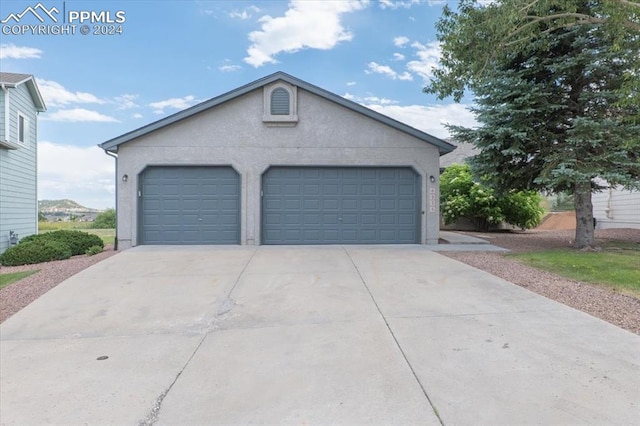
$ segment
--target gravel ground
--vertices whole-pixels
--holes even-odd
[[[39,269],[37,273],[14,283],[0,290],[0,323],[14,314],[63,281],[90,266],[116,254],[112,245],[107,245],[102,253],[92,256],[75,256],[66,260],[48,262],[35,265],[27,265],[11,267],[0,266],[0,274]]]
[[[440,252],[442,254],[493,274],[544,296],[595,316],[634,333],[640,334],[640,299],[616,292],[608,288],[561,278],[557,275],[526,266],[497,252]],[[0,323],[61,282],[82,270],[117,253],[113,251],[112,246],[107,246],[104,252],[91,257],[79,256],[67,260],[15,267],[0,267],[0,273],[5,273],[36,269],[41,271],[33,275],[0,290]],[[574,231],[534,231],[518,233],[467,233],[470,235],[486,239],[492,243],[515,252],[536,251],[550,248],[571,247]],[[596,231],[596,237],[600,243],[609,239],[631,241],[640,244],[640,229],[609,229]]]
[[[606,287],[589,284],[563,278],[551,273],[527,266],[514,259],[510,259],[501,253],[491,252],[442,252],[440,253],[488,272],[549,298],[604,320],[634,333],[640,334],[640,299],[617,292]],[[466,233],[470,235],[486,239],[492,244],[506,248],[514,252],[523,252],[557,248],[571,247],[574,231],[533,231],[519,233]],[[640,244],[640,229],[608,229],[596,231],[596,240],[600,243],[610,240],[620,240],[634,242]]]

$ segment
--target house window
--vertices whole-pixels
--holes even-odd
[[[28,122],[27,118],[23,115],[19,113],[18,114],[18,120],[17,124],[18,136],[18,142],[21,143],[25,144],[27,142],[28,134]]]
[[[288,92],[283,88],[276,88],[271,94],[271,101],[270,105],[271,111],[271,115],[289,115],[290,111],[290,97]]]
[[[263,88],[264,107],[263,120],[266,126],[273,127],[291,127],[296,125],[298,120],[297,109],[297,89],[295,86],[279,81]]]
[[[18,114],[18,142],[20,142],[24,143],[25,133],[26,130],[24,124],[24,118],[22,115]]]

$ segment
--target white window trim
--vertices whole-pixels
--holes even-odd
[[[263,122],[268,126],[294,126],[298,123],[297,106],[297,87],[281,82],[280,82],[264,87],[263,92],[264,107],[263,112]],[[289,106],[290,110],[288,115],[275,115],[271,114],[271,93],[278,88],[281,88],[287,91],[289,95]]]

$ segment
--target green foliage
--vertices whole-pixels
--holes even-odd
[[[38,222],[46,222],[47,220],[47,219],[43,213],[39,211],[38,214]]]
[[[98,245],[94,245],[87,249],[85,253],[88,256],[92,256],[100,253],[103,251],[103,247],[102,247]]]
[[[561,249],[538,252],[527,253],[512,255],[532,266],[549,271],[568,278],[580,281],[607,285],[621,291],[630,293],[636,296],[640,296],[640,251],[624,251],[620,250],[610,251],[604,250],[600,252],[584,252]]]
[[[439,39],[442,43],[441,65],[435,70],[433,81],[425,90],[441,97],[453,96],[458,102],[467,88],[473,91],[477,106],[473,110],[481,126],[476,129],[450,127],[457,140],[474,144],[481,151],[472,161],[475,172],[489,180],[493,188],[574,193],[577,219],[576,247],[593,244],[592,213],[589,200],[591,192],[598,189],[595,177],[602,178],[610,184],[633,188],[640,188],[640,105],[630,100],[640,100],[640,4],[618,0],[590,2],[583,0],[539,0],[528,3],[517,0],[498,0],[484,6],[470,0],[462,0],[457,13],[446,7],[437,26]]]
[[[58,230],[86,230],[91,229],[92,223],[90,222],[74,222],[57,220],[55,221],[43,222],[39,222],[38,227],[39,232],[53,231]]]
[[[49,240],[43,241],[32,241],[22,242],[6,250],[0,257],[0,264],[7,266],[15,266],[27,264],[32,264],[57,260],[68,259],[72,254],[68,246],[61,242]]]
[[[101,238],[95,235],[84,232],[72,230],[60,230],[41,234],[33,235],[23,238],[18,246],[24,243],[31,242],[37,243],[46,242],[54,242],[59,243],[67,247],[70,251],[72,255],[79,255],[84,254],[90,247],[95,246],[105,247]]]
[[[574,210],[574,199],[573,195],[561,192],[553,196],[549,197],[551,204],[551,210],[555,212],[570,211]]]
[[[29,276],[40,271],[38,270],[28,270],[30,271],[25,271],[12,273],[8,273],[0,274],[0,289],[1,289],[13,283]]]
[[[468,165],[460,165],[454,164],[446,169],[440,177],[440,192],[441,214],[445,223],[449,224],[460,218],[467,218],[473,221],[479,229],[486,229],[491,225],[495,225],[504,221],[524,229],[528,229],[537,226],[541,221],[544,211],[540,205],[542,198],[536,193],[532,191],[513,191],[503,196],[497,196],[495,190],[474,180],[471,169]]]
[[[474,84],[491,75],[493,63],[509,55],[524,50],[533,40],[557,31],[572,28],[599,28],[612,40],[610,51],[622,51],[628,49],[638,49],[640,28],[640,3],[636,0],[605,0],[589,2],[582,0],[496,0],[488,4],[472,0],[460,0],[457,12],[445,5],[440,19],[436,25],[438,39],[442,47],[440,65],[435,69],[434,78],[425,91],[436,94],[442,99],[453,96],[456,101],[460,101],[467,87],[474,90]],[[640,56],[630,62],[630,70],[625,75],[625,85],[621,90],[627,94],[629,103],[638,104],[640,84]]]
[[[501,210],[505,217],[505,221],[522,229],[530,229],[539,225],[543,217],[545,212],[541,205],[542,201],[542,197],[534,191],[513,191],[500,200],[500,204]]]
[[[96,218],[93,223],[92,228],[97,229],[106,229],[115,228],[116,224],[116,216],[115,209],[107,209],[96,216]]]

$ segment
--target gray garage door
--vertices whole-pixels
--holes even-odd
[[[148,167],[141,176],[140,211],[140,235],[142,244],[163,244],[176,245],[199,244],[238,244],[240,235],[240,208],[239,197],[240,187],[238,174],[230,167],[163,167]]]
[[[420,182],[418,174],[412,168],[360,167],[272,167],[263,176],[263,209],[262,220],[264,244],[378,244],[418,243],[420,234]]]

